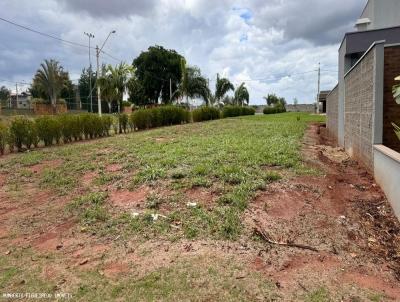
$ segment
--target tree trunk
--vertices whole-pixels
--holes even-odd
[[[51,101],[53,110],[53,113],[54,115],[57,114],[57,109],[56,105],[57,103],[57,99],[53,96]]]

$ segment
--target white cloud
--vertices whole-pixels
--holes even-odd
[[[185,56],[190,64],[199,66],[204,74],[210,78],[212,88],[217,74],[229,76],[236,86],[243,80],[248,86],[252,103],[264,103],[262,96],[272,92],[285,97],[291,102],[295,96],[302,102],[313,102],[316,91],[316,72],[300,74],[315,69],[320,61],[323,69],[322,78],[322,89],[330,89],[336,84],[337,54],[339,39],[360,14],[364,0],[349,0],[345,7],[332,0],[281,1],[277,0],[227,0],[217,1],[197,0],[105,1],[45,0],[41,1],[17,0],[2,0],[0,4],[0,15],[16,22],[78,43],[87,44],[87,38],[82,32],[93,32],[96,36],[92,44],[101,44],[111,29],[118,31],[110,39],[105,49],[116,57],[130,63],[142,51],[155,44],[176,50]],[[30,81],[41,61],[46,58],[56,58],[76,79],[83,67],[88,66],[88,55],[86,49],[68,45],[25,31],[4,23],[0,28],[1,43],[0,48],[0,79],[8,79],[16,81]],[[108,63],[117,63],[104,55],[101,60]],[[304,10],[312,13],[313,17],[305,18]]]

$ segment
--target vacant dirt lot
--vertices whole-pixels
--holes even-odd
[[[328,140],[320,135],[320,124],[309,124],[305,136],[292,134],[298,141],[299,163],[285,157],[292,152],[291,130],[278,138],[276,148],[268,127],[281,128],[288,120],[295,130],[301,124],[293,124],[292,115],[284,115],[285,120],[270,120],[264,116],[207,123],[201,126],[191,125],[128,135],[75,146],[48,149],[25,156],[15,155],[2,158],[0,164],[0,292],[68,292],[78,301],[226,301],[400,301],[400,227],[384,195],[368,173],[341,150],[330,146]],[[147,166],[146,159],[155,156],[154,147],[164,155],[157,160],[165,162],[164,166]],[[191,158],[177,166],[169,164],[176,158]],[[263,149],[269,149],[262,159],[257,157]],[[226,142],[223,135],[239,136]],[[131,156],[126,146],[138,151]],[[199,141],[189,138],[195,134],[200,137]],[[264,128],[256,138],[251,135]]]

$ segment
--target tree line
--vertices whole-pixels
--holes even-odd
[[[135,58],[131,64],[122,63],[115,65],[102,65],[98,76],[87,67],[82,70],[77,87],[74,87],[69,74],[58,61],[52,59],[43,61],[34,76],[29,90],[35,101],[49,103],[55,108],[57,103],[66,101],[71,104],[77,102],[76,95],[76,88],[78,90],[82,104],[82,109],[97,111],[97,86],[101,88],[102,112],[119,112],[123,104],[123,95],[128,94],[128,103],[140,107],[146,107],[158,104],[179,104],[183,106],[188,106],[191,99],[201,99],[206,106],[238,105],[243,106],[249,104],[249,93],[244,83],[235,88],[229,79],[217,76],[214,92],[210,90],[209,80],[203,76],[199,67],[189,65],[184,57],[174,50],[170,50],[160,46],[152,46]],[[1,89],[1,98],[9,97],[5,87]],[[90,90],[90,80],[93,84]],[[233,96],[227,94],[231,91]]]

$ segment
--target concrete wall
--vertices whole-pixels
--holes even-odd
[[[315,113],[316,109],[314,104],[301,104],[295,105],[291,104],[287,104],[286,107],[287,111],[290,112],[306,112]]]
[[[373,145],[382,143],[383,92],[384,66],[384,42],[375,42],[365,54],[352,68],[345,76],[344,130],[344,146],[349,155],[357,159],[365,165],[368,169],[372,171],[374,167]]]
[[[374,87],[374,65],[375,49],[373,49],[345,76],[345,106],[344,110],[345,128],[344,146],[347,153],[351,156],[363,162],[366,166],[372,170],[373,166],[373,150],[372,146],[373,126],[373,113],[374,107],[373,103]]]
[[[400,154],[382,145],[376,145],[374,149],[374,174],[376,181],[384,191],[397,217],[400,219],[400,185],[399,187],[400,179]]]
[[[330,93],[327,97],[327,129],[329,136],[335,140],[337,143],[338,137],[338,122],[339,96],[338,94],[339,90],[337,85]]]
[[[392,90],[393,85],[400,83],[395,81],[394,82],[394,78],[400,75],[400,45],[393,46],[386,46],[384,50],[385,58],[384,67],[384,91],[383,114],[383,145],[384,145],[400,153],[400,141],[395,134],[393,130],[392,122],[397,122],[400,126],[400,106],[395,102],[393,97]]]
[[[362,14],[360,18],[370,18],[371,23],[366,26],[366,30],[370,30],[391,27],[400,25],[400,0],[369,0],[367,5]]]

